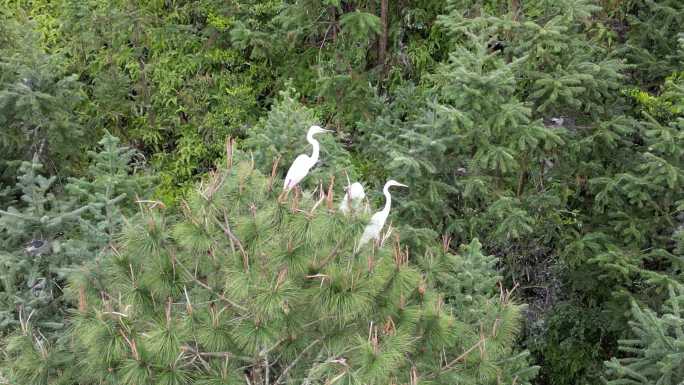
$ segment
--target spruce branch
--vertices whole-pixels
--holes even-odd
[[[40,220],[41,219],[28,216],[22,214],[14,213],[2,210],[0,210],[0,215],[4,215],[9,216],[28,221],[36,222],[40,222]]]
[[[77,216],[86,211],[92,209],[90,208],[95,207],[91,204],[92,205],[87,205],[82,207],[63,214],[56,217],[48,221],[48,226],[53,226],[58,224],[62,222],[63,219]]]

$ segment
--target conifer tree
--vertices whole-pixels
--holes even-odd
[[[82,101],[82,85],[74,75],[67,72],[64,67],[63,58],[58,55],[47,53],[39,44],[40,39],[33,22],[27,20],[23,24],[0,13],[0,22],[8,38],[0,41],[0,123],[3,127],[3,134],[0,138],[0,179],[6,169],[15,169],[11,162],[18,159],[28,161],[37,153],[40,162],[46,164],[51,174],[68,174],[72,159],[79,159],[80,154],[72,149],[81,144],[88,143],[88,138],[84,138],[78,115],[74,111]],[[6,175],[6,179],[11,180],[14,175]]]
[[[620,344],[621,358],[615,358],[606,362],[608,381],[608,385],[673,385],[682,383],[684,379],[684,355],[682,351],[684,340],[684,287],[678,284],[669,287],[669,297],[664,306],[660,315],[648,308],[644,308],[633,302],[632,307],[632,319],[629,323],[632,330],[632,338],[621,340]]]
[[[299,154],[311,154],[311,146],[306,139],[306,133],[311,125],[320,125],[320,118],[315,110],[304,105],[297,100],[299,96],[297,92],[290,87],[280,93],[279,98],[265,117],[248,130],[248,138],[244,141],[243,148],[253,156],[258,169],[265,173],[276,172],[280,175],[284,176],[288,168]],[[316,137],[320,144],[320,157],[319,164],[311,170],[306,179],[302,182],[304,186],[316,186],[322,183],[327,185],[333,176],[339,185],[348,183],[344,173],[352,178],[356,178],[356,173],[349,160],[349,155],[341,143],[340,133],[335,133],[331,135],[320,135]],[[273,163],[277,158],[277,164]]]
[[[182,216],[176,219],[158,207],[148,208],[136,221],[131,221],[113,255],[72,280],[68,289],[79,306],[68,335],[52,344],[43,343],[28,323],[7,347],[8,378],[21,384],[76,383],[127,384],[272,384],[295,383],[380,384],[403,383],[464,384],[529,383],[536,370],[527,364],[525,354],[512,349],[519,326],[521,308],[512,301],[510,292],[496,289],[497,276],[494,257],[483,255],[475,239],[458,254],[450,253],[448,244],[424,246],[419,252],[404,247],[398,234],[387,230],[384,244],[367,246],[354,254],[354,246],[367,221],[366,215],[346,216],[335,212],[332,191],[291,195],[287,202],[277,202],[278,183],[256,171],[248,160],[210,175],[182,205]]]
[[[647,1],[623,5],[621,22],[630,26],[626,32],[627,42],[620,50],[635,67],[635,78],[647,87],[652,89],[659,81],[668,76],[674,71],[681,70],[681,63],[684,59],[684,53],[680,48],[676,37],[683,32],[681,26],[684,21],[684,4],[676,0],[662,0],[658,1]]]
[[[424,225],[463,236],[485,238],[488,244],[502,244],[534,233],[532,212],[552,210],[556,207],[538,207],[535,202],[549,202],[548,194],[530,189],[527,185],[540,174],[543,161],[554,157],[554,151],[563,143],[564,129],[545,126],[531,119],[531,109],[515,97],[515,69],[520,63],[506,63],[501,57],[488,53],[486,39],[469,34],[468,45],[456,48],[450,55],[450,61],[439,66],[429,78],[430,89],[408,87],[390,104],[381,118],[368,128],[369,135],[363,149],[387,170],[407,180],[423,180],[412,194],[414,199],[399,203],[408,215],[424,219]],[[375,148],[390,149],[385,151],[374,151]]]
[[[361,153],[371,159],[379,176],[389,172],[405,180],[423,180],[411,193],[414,198],[399,203],[402,216],[422,219],[421,226],[439,228],[457,237],[479,237],[487,251],[501,255],[509,278],[518,282],[538,274],[563,283],[558,311],[548,312],[546,341],[538,354],[545,362],[550,383],[577,383],[584,374],[597,382],[602,360],[608,357],[624,329],[627,299],[633,296],[657,306],[662,296],[656,295],[677,275],[682,263],[675,255],[677,202],[681,201],[681,136],[676,87],[666,87],[661,97],[638,91],[637,106],[647,99],[650,108],[635,108],[620,90],[626,80],[627,66],[612,53],[607,36],[597,34],[596,6],[592,2],[565,0],[550,2],[525,2],[523,13],[485,1],[449,1],[446,15],[439,16],[437,25],[452,41],[449,59],[422,76],[420,83],[399,88],[376,118],[363,126]],[[648,4],[662,15],[672,10]],[[531,287],[550,286],[548,282],[530,282]],[[675,85],[679,77],[675,72],[668,83]],[[390,149],[387,154],[374,152],[376,148]],[[658,116],[653,116],[651,104],[657,106]]]
[[[57,199],[52,191],[57,177],[44,177],[41,173],[42,166],[35,157],[32,162],[23,162],[19,170],[20,174],[16,188],[20,191],[21,207],[12,206],[0,212],[0,234],[2,234],[2,253],[0,275],[2,279],[1,302],[4,313],[0,324],[4,330],[16,327],[21,320],[31,316],[39,327],[59,328],[63,325],[52,323],[61,306],[58,291],[58,281],[65,279],[60,275],[59,268],[71,263],[81,253],[72,251],[72,257],[57,257],[50,254],[63,252],[63,246],[59,236],[77,221],[79,216],[88,209],[87,205],[77,207],[65,199]]]
[[[88,151],[91,161],[86,175],[81,178],[71,178],[65,188],[68,195],[81,204],[87,204],[90,208],[80,218],[80,236],[92,247],[103,247],[113,240],[121,228],[125,217],[133,214],[132,207],[132,200],[148,192],[153,177],[145,175],[145,164],[140,162],[139,154],[135,150],[121,145],[120,139],[108,133],[99,142],[99,151]]]
[[[131,175],[130,162],[134,152],[127,148],[120,146],[117,138],[107,135],[101,142],[102,146],[101,152],[91,152],[92,162],[88,177],[73,179],[61,190],[56,176],[48,177],[41,175],[42,166],[35,157],[32,162],[22,162],[16,188],[19,192],[19,199],[6,209],[0,210],[0,307],[2,311],[0,319],[0,331],[13,330],[29,319],[44,335],[63,326],[62,321],[67,304],[62,294],[69,270],[91,260],[104,250],[120,230],[124,214],[129,214],[136,194],[144,192],[147,180],[140,175]]]

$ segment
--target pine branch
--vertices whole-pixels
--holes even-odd
[[[470,353],[475,349],[479,347],[485,340],[486,339],[480,339],[477,343],[468,349],[449,363],[440,370],[442,371],[446,371],[448,370],[454,365],[465,358]]]
[[[208,285],[203,282],[197,278],[178,260],[175,261],[187,275],[195,282],[231,306],[241,311],[246,312],[248,311],[248,309],[232,301],[214,290]]]
[[[320,342],[321,342],[321,338],[315,340],[306,347],[300,353],[284,370],[278,378],[274,384],[275,385],[277,385],[281,383],[285,378],[287,374],[299,361],[308,350]]]
[[[189,345],[183,345],[181,348],[182,351],[204,357],[234,358],[239,359],[243,361],[248,362],[252,361],[252,357],[237,355],[231,352],[203,352],[196,349]]]
[[[221,223],[217,218],[216,222],[219,226],[230,239],[232,243],[235,243],[238,247],[242,255],[243,259],[243,267],[247,272],[249,269],[249,258],[239,239],[234,235],[230,228],[227,214],[224,209],[223,215],[224,213],[224,223]]]

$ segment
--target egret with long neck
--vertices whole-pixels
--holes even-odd
[[[290,167],[287,173],[284,181],[283,190],[288,191],[295,187],[300,181],[304,179],[310,170],[318,161],[320,148],[319,142],[313,136],[318,133],[331,132],[330,130],[325,130],[318,126],[315,125],[310,127],[306,136],[307,140],[313,147],[312,155],[310,156],[303,154],[298,155]]]
[[[382,210],[375,213],[371,218],[369,223],[365,228],[358,245],[357,250],[371,240],[379,240],[381,231],[389,215],[391,207],[391,195],[389,191],[390,187],[394,186],[409,187],[394,180],[390,180],[383,186],[383,193],[386,199],[385,204]]]

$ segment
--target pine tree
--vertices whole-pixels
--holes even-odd
[[[127,226],[113,256],[89,268],[71,282],[68,290],[79,305],[69,335],[52,344],[44,343],[28,324],[6,348],[9,380],[24,384],[70,383],[141,384],[225,384],[337,383],[342,384],[438,383],[461,384],[528,383],[537,369],[527,365],[525,354],[512,349],[522,308],[511,301],[511,292],[501,291],[497,297],[495,258],[483,255],[476,239],[459,254],[450,254],[448,244],[424,246],[418,256],[405,246],[396,232],[388,232],[383,246],[369,245],[356,254],[353,248],[367,221],[366,215],[347,216],[334,212],[332,191],[291,195],[288,202],[278,203],[274,181],[256,171],[248,160],[210,175],[182,205],[182,216],[176,219],[158,207],[146,209],[144,214]]]

